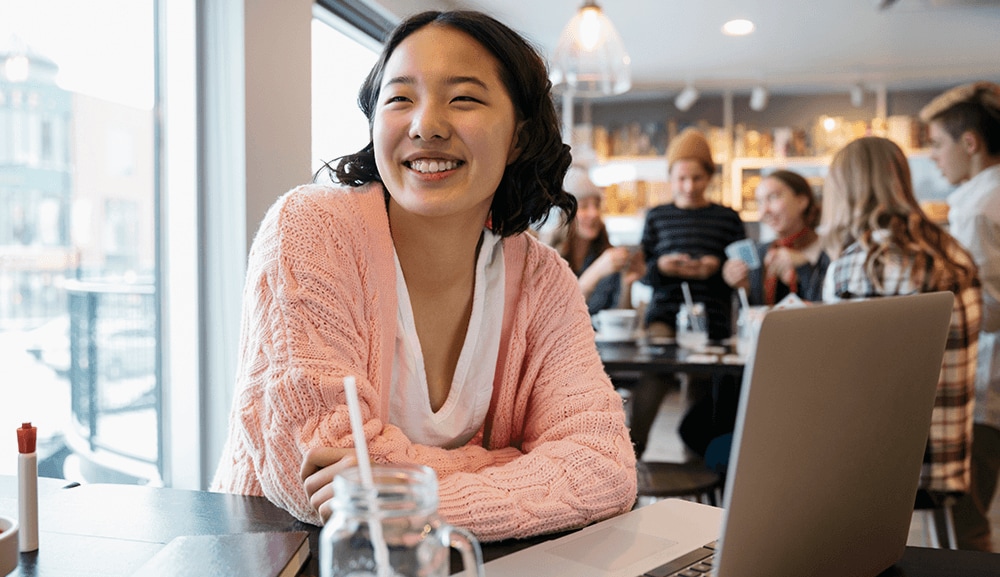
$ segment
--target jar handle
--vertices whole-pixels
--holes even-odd
[[[448,536],[449,546],[454,548],[461,552],[464,569],[464,573],[468,576],[485,577],[481,549],[478,540],[468,531],[462,528],[453,526],[448,526]]]

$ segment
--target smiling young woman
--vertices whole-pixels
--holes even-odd
[[[471,529],[482,541],[520,537],[578,527],[632,508],[637,474],[621,401],[603,370],[586,306],[573,273],[558,255],[526,232],[530,224],[542,222],[555,207],[572,219],[577,203],[561,186],[571,158],[561,138],[544,61],[519,35],[490,17],[474,12],[427,12],[408,18],[394,31],[360,91],[359,102],[371,126],[371,141],[363,150],[340,159],[329,171],[339,186],[306,185],[285,194],[268,212],[256,237],[248,265],[240,367],[229,439],[213,485],[218,490],[266,496],[307,523],[322,523],[330,516],[331,478],[356,463],[342,378],[355,375],[370,458],[376,464],[415,463],[431,466],[439,477],[440,514],[450,523]]]

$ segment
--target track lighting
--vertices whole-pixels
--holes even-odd
[[[768,103],[769,93],[767,89],[762,85],[758,85],[752,89],[750,97],[749,106],[753,111],[761,111],[765,109]]]
[[[699,91],[694,86],[689,84],[676,96],[674,103],[677,108],[682,111],[686,111],[690,109],[698,99],[700,95]]]
[[[857,85],[852,86],[849,92],[850,96],[850,102],[856,109],[862,106],[864,102],[864,92],[863,87],[859,84],[855,84]]]

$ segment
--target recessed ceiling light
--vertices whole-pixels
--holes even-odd
[[[724,34],[732,36],[740,36],[747,35],[753,32],[756,26],[751,21],[744,19],[735,19],[726,22],[722,27],[722,30]]]

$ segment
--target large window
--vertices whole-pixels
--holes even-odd
[[[320,169],[324,162],[330,162],[341,156],[358,151],[369,142],[369,134],[367,120],[357,106],[357,96],[360,86],[377,59],[380,48],[376,41],[360,33],[349,24],[321,8],[317,8],[312,25],[312,163],[314,171]]]
[[[0,0],[0,185],[0,366],[4,367],[0,420],[7,428],[28,420],[39,428],[39,468],[43,475],[94,481],[159,483],[161,478],[160,432],[160,373],[158,369],[156,167],[154,98],[155,0]],[[14,474],[13,443],[0,443],[0,474]]]

